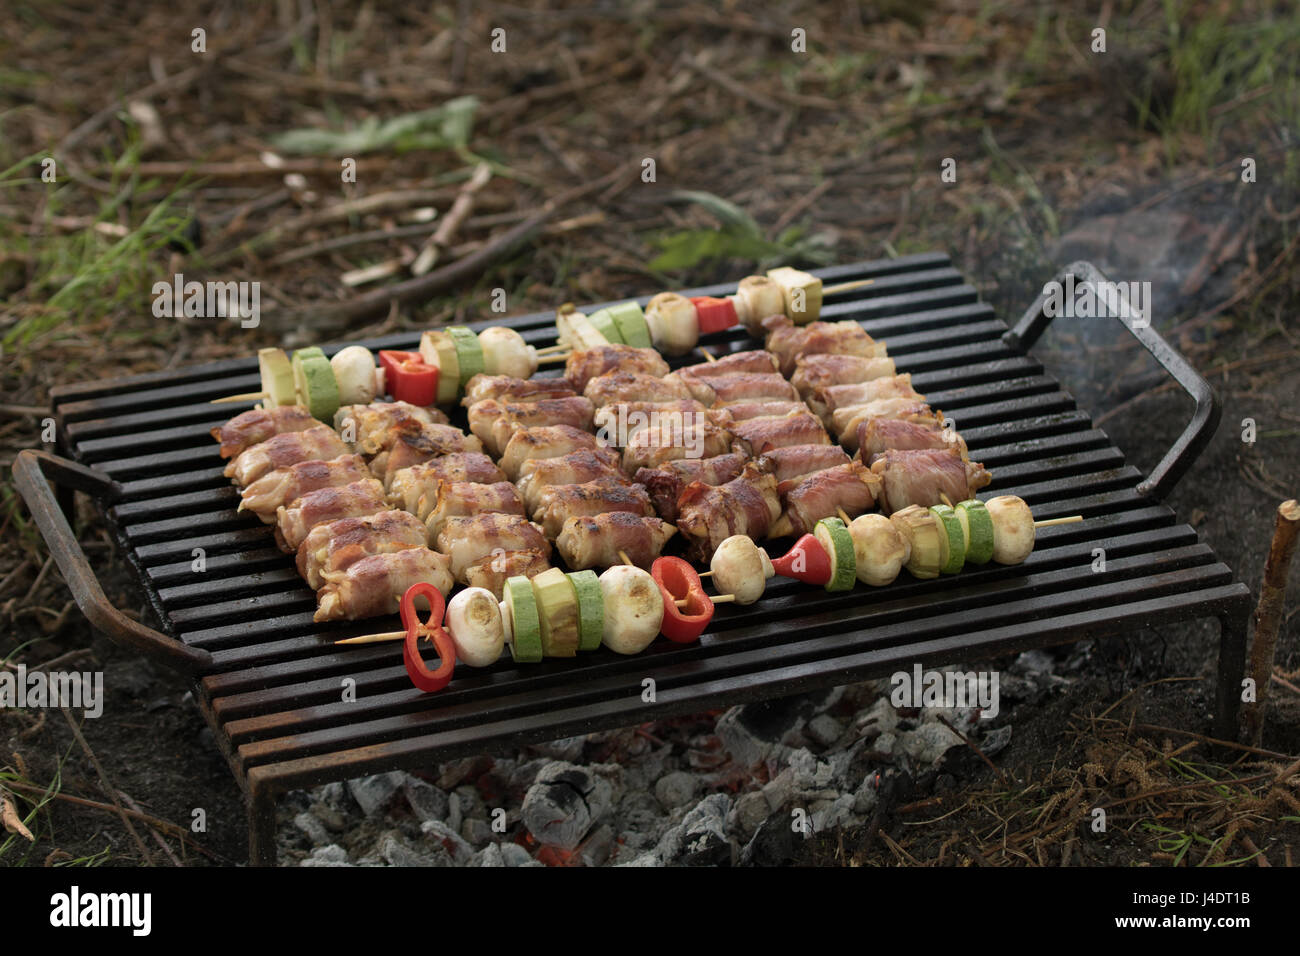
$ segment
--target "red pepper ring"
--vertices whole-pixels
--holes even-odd
[[[661,631],[668,639],[677,643],[694,643],[713,618],[715,604],[705,591],[699,575],[689,563],[681,558],[668,556],[656,559],[652,565],[651,573],[659,588],[665,606]],[[687,600],[686,608],[679,608],[676,602],[681,599]]]
[[[450,636],[441,624],[445,610],[445,601],[440,591],[430,582],[418,582],[406,590],[400,602],[401,619],[406,629],[404,644],[404,662],[408,675],[415,686],[422,691],[431,692],[443,689],[451,681],[456,661],[455,646]],[[417,646],[422,633],[429,636],[438,652],[441,661],[437,670],[430,671],[425,664]],[[431,608],[427,622],[421,622],[414,601],[419,596],[427,597]]]

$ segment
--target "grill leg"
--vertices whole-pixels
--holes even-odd
[[[1237,741],[1239,734],[1238,724],[1242,689],[1241,683],[1246,673],[1247,634],[1250,611],[1249,601],[1245,600],[1219,615],[1220,627],[1220,641],[1214,725],[1214,735],[1222,740]]]
[[[249,866],[272,867],[276,865],[276,801],[274,792],[267,788],[250,786],[247,802],[249,845]]]

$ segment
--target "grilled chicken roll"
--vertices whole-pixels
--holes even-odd
[[[489,484],[506,480],[504,473],[488,456],[480,452],[464,452],[451,454],[399,470],[392,477],[387,488],[389,505],[415,514],[423,520],[428,515],[419,513],[420,497],[427,495],[431,502],[435,500],[438,481],[471,482]]]
[[[378,402],[367,405],[349,405],[341,407],[335,414],[334,426],[343,437],[352,443],[355,451],[367,455],[377,454],[391,445],[393,440],[392,429],[417,428],[422,425],[448,425],[447,416],[437,408],[424,408],[405,402]]]
[[[764,401],[738,402],[711,409],[713,420],[724,427],[728,427],[734,423],[759,418],[780,418],[799,412],[807,411],[807,407],[803,402],[790,400],[779,400],[777,401]]]
[[[694,559],[707,562],[722,541],[735,534],[743,534],[755,539],[763,538],[780,516],[782,509],[775,476],[750,463],[737,478],[718,486],[709,486],[697,481],[690,484],[684,489],[678,502],[678,527],[690,541],[689,553]]]
[[[302,461],[268,473],[243,489],[239,509],[254,512],[264,523],[273,523],[277,509],[312,491],[323,488],[340,486],[371,477],[362,457],[344,452],[331,460],[314,460]]]
[[[666,521],[675,522],[678,517],[678,499],[687,485],[694,481],[709,485],[721,485],[739,476],[748,460],[745,454],[736,452],[703,459],[684,459],[666,462],[655,468],[640,468],[635,474],[635,480],[645,486],[657,513]]]
[[[855,384],[895,375],[896,369],[893,359],[886,357],[868,357],[856,355],[815,353],[798,355],[791,381],[801,396],[811,395],[815,390],[841,384]]]
[[[437,550],[450,556],[453,577],[466,584],[465,571],[471,564],[491,554],[525,550],[537,550],[549,558],[551,546],[538,526],[517,515],[490,513],[464,517],[451,517],[446,520],[436,540]]]
[[[871,467],[871,471],[884,479],[879,501],[882,512],[888,515],[914,504],[927,508],[943,503],[943,495],[954,503],[974,498],[976,492],[990,483],[992,476],[980,463],[964,461],[955,449],[915,449],[911,450],[886,450]]]
[[[837,515],[840,508],[852,517],[871,510],[881,489],[882,479],[859,462],[852,461],[804,476],[798,480],[777,485],[784,504],[784,512],[768,531],[768,536],[774,538],[812,533],[819,520]]]
[[[756,401],[792,401],[798,398],[796,391],[788,381],[777,373],[751,373],[741,372],[719,375],[700,373],[690,376],[677,372],[667,378],[678,378],[689,390],[690,396],[707,406],[730,403]]]
[[[480,438],[493,457],[500,457],[515,429],[515,424],[527,427],[566,425],[584,431],[591,431],[595,406],[587,398],[576,396],[562,399],[546,399],[535,402],[512,402],[502,403],[492,399],[483,400],[470,407],[468,417],[471,431]]]
[[[597,408],[594,419],[597,436],[608,445],[623,446],[640,429],[654,425],[669,416],[685,424],[704,419],[706,410],[702,404],[692,399],[679,400],[663,402],[645,401],[615,402]]]
[[[566,361],[564,376],[575,391],[582,393],[590,379],[615,371],[637,372],[648,375],[660,377],[669,374],[669,367],[661,355],[652,348],[642,348],[624,345],[605,345],[590,349],[574,350]]]
[[[623,468],[630,476],[640,468],[653,468],[673,460],[709,458],[730,452],[732,436],[729,431],[707,421],[689,421],[684,425],[672,417],[640,430],[630,437],[623,454]]]
[[[318,605],[313,621],[352,620],[398,613],[403,595],[412,585],[422,582],[432,583],[446,598],[455,583],[449,571],[447,556],[428,549],[418,547],[364,557],[352,563],[343,571],[323,572],[324,583],[318,592]]]
[[[692,397],[684,384],[671,376],[663,377],[621,370],[594,377],[588,381],[582,393],[596,408],[616,402],[664,402],[688,400]]]
[[[757,464],[765,471],[769,471],[776,476],[778,483],[786,483],[816,472],[848,463],[851,458],[839,445],[819,444],[792,445],[770,449],[757,458]]]
[[[465,582],[469,587],[482,587],[492,592],[498,600],[502,599],[506,579],[520,575],[530,579],[551,567],[547,555],[540,550],[527,550],[498,552],[479,559],[469,564],[464,570]]]
[[[700,363],[679,369],[677,373],[684,378],[693,376],[716,377],[738,373],[754,373],[769,374],[779,371],[777,360],[772,354],[764,350],[748,350],[728,354],[713,361]]]
[[[777,357],[781,374],[789,377],[794,372],[798,357],[802,355],[821,354],[855,355],[869,358],[886,356],[884,344],[875,342],[860,325],[851,321],[827,322],[816,321],[807,325],[797,326],[785,315],[772,315],[761,321],[765,336],[765,348]]]
[[[540,523],[546,536],[553,540],[558,536],[566,520],[574,516],[592,516],[606,513],[623,512],[645,516],[654,515],[654,509],[645,488],[622,476],[614,477],[603,477],[579,484],[555,485],[541,489],[537,497],[537,504],[532,514],[533,520]]]
[[[558,398],[573,397],[576,393],[565,378],[537,379],[521,379],[503,375],[490,375],[481,373],[474,376],[467,382],[461,404],[467,408],[481,400],[492,399],[502,402],[533,401]]]
[[[756,458],[771,450],[794,445],[819,444],[830,444],[830,439],[820,421],[810,413],[805,410],[780,418],[758,418],[734,423],[729,429],[734,437],[737,445],[737,450],[745,451],[750,457]]]
[[[968,459],[968,451],[965,441],[954,431],[944,429],[940,422],[932,420],[919,422],[882,418],[871,418],[858,425],[858,455],[863,463],[869,465],[880,455],[891,449],[902,450],[954,448],[962,459]]]
[[[632,564],[647,569],[662,552],[664,546],[677,530],[674,526],[655,517],[638,516],[625,511],[593,516],[573,516],[565,521],[555,544],[566,565],[575,570],[612,567],[623,563],[620,551],[626,554]]]
[[[489,484],[466,482],[441,481],[432,499],[422,496],[418,506],[426,523],[428,541],[435,542],[449,518],[491,513],[525,516],[524,505],[515,486],[506,480]]]
[[[223,474],[245,489],[271,472],[287,468],[301,462],[333,459],[349,454],[350,449],[328,425],[316,425],[301,431],[277,434],[245,450],[227,464]]]
[[[413,515],[403,511],[385,510],[373,514],[339,519],[317,525],[310,530],[298,548],[296,562],[299,573],[313,590],[318,590],[324,583],[323,573],[344,571],[354,562],[366,556],[426,546],[425,525]]]
[[[516,485],[530,515],[537,508],[540,495],[552,486],[580,484],[602,478],[621,477],[618,454],[611,449],[600,448],[581,450],[555,458],[525,461],[526,472],[518,478]]]
[[[212,437],[220,442],[219,454],[223,458],[234,458],[249,448],[279,434],[300,432],[325,424],[312,417],[305,407],[294,405],[284,405],[265,409],[255,408],[239,414],[224,425],[211,429]]]
[[[453,426],[433,423],[414,426],[400,426],[389,431],[385,450],[376,455],[370,462],[372,472],[383,478],[386,486],[390,485],[395,475],[405,469],[430,460],[453,454],[466,453],[482,453],[483,445],[476,436],[468,435]]]
[[[882,399],[864,404],[837,409],[831,416],[831,427],[842,445],[851,452],[856,452],[859,426],[873,418],[886,418],[920,423],[937,422],[942,426],[942,413],[915,399],[901,397]]]
[[[387,509],[381,484],[376,479],[364,479],[344,485],[320,488],[302,495],[288,506],[282,506],[277,510],[275,539],[279,547],[286,552],[295,552],[312,529],[318,525],[343,518],[370,515]]]
[[[887,399],[906,398],[918,403],[925,402],[925,396],[915,391],[911,383],[911,375],[906,373],[889,377],[884,377],[863,383],[836,385],[814,391],[807,399],[809,407],[825,422],[830,422],[834,412],[841,408],[861,406],[873,402]]]
[[[597,454],[606,453],[597,436],[588,431],[569,425],[527,427],[517,426],[510,436],[500,456],[499,465],[509,480],[517,480],[528,471],[528,462],[561,457],[580,451],[591,451]],[[617,461],[617,453],[609,451],[610,455]]]

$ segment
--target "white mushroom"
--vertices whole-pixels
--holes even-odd
[[[599,578],[604,605],[603,644],[618,654],[638,654],[652,642],[660,630],[664,611],[663,598],[655,581],[647,571],[630,565],[619,565],[608,568]]]
[[[1003,495],[984,502],[994,527],[994,542],[993,561],[1002,564],[1018,564],[1024,561],[1033,550],[1035,541],[1035,528],[1033,515],[1027,504],[1019,497],[1012,495]]]
[[[689,299],[671,291],[655,295],[647,304],[644,315],[655,348],[666,356],[685,355],[698,344],[699,329],[695,306]]]
[[[363,346],[350,346],[341,350],[329,360],[336,380],[339,393],[340,405],[370,404],[378,393],[377,373],[373,354]]]
[[[872,586],[883,586],[892,582],[909,559],[911,551],[910,542],[887,517],[878,513],[860,515],[851,522],[848,529],[853,540],[858,580]]]
[[[475,587],[465,589],[454,596],[446,606],[445,623],[455,645],[458,660],[475,667],[489,666],[498,659],[504,647],[505,635],[501,611],[495,596],[487,589]]]
[[[521,335],[512,329],[501,327],[490,327],[479,332],[479,342],[484,354],[485,373],[495,375],[505,375],[523,379],[528,378],[537,371],[538,362],[535,348],[525,342]]]
[[[775,572],[767,553],[746,535],[733,535],[723,541],[715,552],[710,565],[713,575],[714,584],[720,594],[735,594],[735,604],[745,605],[752,604],[764,594],[767,577],[773,576]]]

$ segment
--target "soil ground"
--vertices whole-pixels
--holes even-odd
[[[1009,321],[1066,261],[1089,257],[1114,277],[1154,283],[1154,324],[1214,385],[1224,400],[1223,426],[1169,501],[1246,584],[1258,589],[1277,504],[1295,495],[1300,466],[1299,184],[1294,117],[1300,114],[1300,26],[1284,4],[1120,0],[1096,18],[1033,2],[785,3],[759,10],[743,4],[509,5],[231,4],[37,4],[16,0],[0,23],[0,464],[40,441],[51,386],[250,353],[263,344],[297,344],[491,317],[490,290],[506,289],[510,314],[734,278],[776,261],[808,266],[941,248]],[[1287,767],[1300,751],[1300,635],[1293,592],[1277,646],[1276,711],[1258,753],[1224,754],[1154,725],[1207,733],[1216,640],[1213,624],[1139,631],[1091,649],[1069,689],[1015,706],[1013,743],[995,761],[909,783],[872,828],[808,841],[801,862],[852,864],[1289,864],[1300,839],[1294,786],[1237,785],[1170,799],[1167,788]],[[36,838],[0,840],[0,863],[236,863],[246,858],[240,797],[182,681],[95,637],[75,607],[5,477],[0,560],[0,653],[7,662],[105,671],[105,716],[81,725],[93,762],[60,712],[0,711],[0,779]],[[1035,350],[1141,470],[1150,470],[1184,426],[1191,409],[1140,350],[1101,324],[1053,329]],[[345,273],[385,264],[403,274],[422,242],[421,208],[446,209],[479,162],[495,173],[442,260],[475,255],[552,198],[607,176],[607,184],[564,205],[514,252],[426,300],[356,321],[335,308],[376,286],[344,284]],[[151,283],[180,271],[197,278],[261,281],[266,312],[262,327],[152,317]],[[83,504],[79,533],[119,607],[139,601],[94,511]],[[146,815],[187,828],[199,808],[208,831],[164,851],[146,826],[74,801],[134,800]],[[1085,841],[1082,808],[1126,801],[1109,840]],[[394,194],[382,209],[330,218],[322,210],[375,194]],[[283,135],[302,130],[361,130],[353,139]],[[357,159],[356,183],[339,182],[343,156]],[[43,158],[55,159],[56,182],[42,182]],[[641,181],[646,157],[655,160],[655,182]]]

